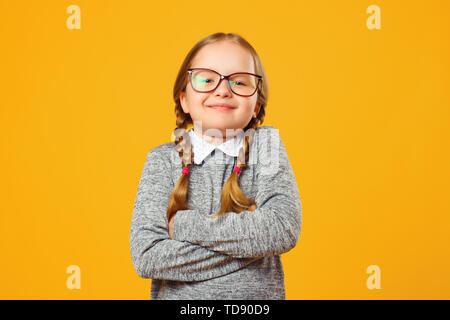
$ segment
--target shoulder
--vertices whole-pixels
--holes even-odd
[[[279,130],[273,126],[269,125],[265,125],[263,126],[259,126],[258,125],[257,130]]]
[[[256,128],[255,133],[255,137],[259,138],[260,140],[262,139],[266,139],[271,136],[279,137],[279,130],[273,126],[267,125],[263,126],[261,126]]]
[[[273,126],[267,125],[256,128],[255,133],[253,138],[254,140],[254,147],[256,147],[261,150],[266,150],[266,149],[271,147],[272,146],[278,146],[280,143],[281,138],[279,132],[279,130]]]
[[[170,142],[169,143],[165,143],[152,148],[148,151],[147,157],[147,161],[161,161],[168,164],[169,165],[177,154],[177,153],[174,148],[175,144],[176,143]]]
[[[258,171],[264,171],[264,174],[273,174],[278,172],[279,168],[284,168],[289,162],[289,161],[286,149],[278,129],[272,126],[261,126],[256,129],[252,146],[250,149],[250,161],[255,161],[250,163],[255,163]]]
[[[175,143],[171,142],[169,143],[165,143],[157,146],[150,149],[149,152],[150,153],[163,156],[169,154],[174,151],[174,149]]]
[[[278,131],[278,129],[273,126],[269,125],[264,125],[266,126],[260,126],[256,128],[256,132],[265,132],[274,131]]]

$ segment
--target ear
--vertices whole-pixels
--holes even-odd
[[[189,114],[189,110],[186,99],[186,93],[187,92],[183,91],[181,92],[180,93],[180,103],[184,113]]]

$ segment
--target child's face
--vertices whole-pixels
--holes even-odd
[[[223,137],[225,139],[226,129],[243,129],[249,122],[254,115],[255,111],[259,111],[256,104],[258,95],[258,92],[249,97],[245,97],[234,94],[230,89],[227,81],[224,79],[214,91],[205,93],[197,92],[193,90],[189,81],[186,87],[186,92],[182,92],[180,96],[181,105],[185,113],[189,113],[197,128],[196,122],[201,122],[202,133],[211,128],[218,129],[222,132]],[[252,55],[245,49],[238,44],[228,41],[223,41],[211,44],[202,47],[192,62],[191,68],[206,68],[214,70],[223,75],[227,75],[237,72],[246,72],[255,73]],[[228,110],[218,110],[207,106],[216,103],[223,104],[228,104],[237,108]]]

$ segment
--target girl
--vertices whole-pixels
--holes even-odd
[[[268,91],[267,79],[261,62],[253,47],[239,35],[232,33],[215,33],[198,42],[189,52],[182,65],[174,86],[176,128],[174,132],[175,142],[162,144],[149,151],[138,187],[130,228],[130,247],[133,265],[139,276],[152,279],[151,299],[285,299],[284,275],[280,255],[292,249],[297,243],[301,228],[301,202],[294,174],[278,130],[271,126],[260,126],[264,120]]]

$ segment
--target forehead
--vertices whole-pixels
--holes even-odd
[[[191,64],[193,68],[207,68],[212,69],[222,74],[226,75],[237,72],[248,72],[253,73],[255,72],[253,58],[249,51],[238,44],[230,41],[221,41],[213,44],[209,44],[200,49]]]

